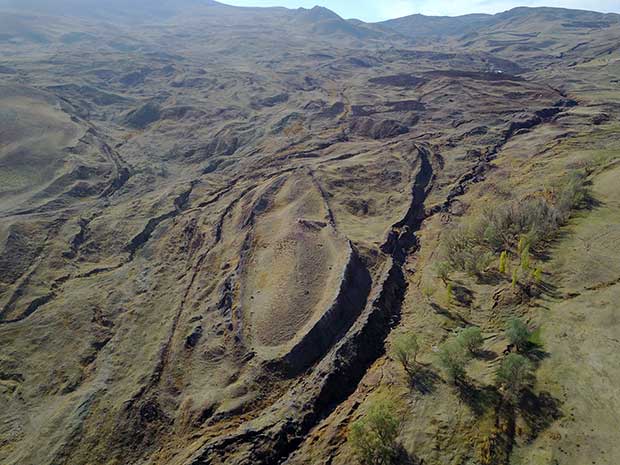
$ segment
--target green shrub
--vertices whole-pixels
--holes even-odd
[[[519,318],[513,317],[508,321],[506,329],[506,335],[511,343],[515,345],[517,349],[522,350],[527,347],[528,342],[531,335],[531,333],[526,324]]]
[[[465,349],[457,339],[451,339],[442,344],[439,350],[438,357],[439,364],[444,370],[449,380],[454,383],[463,378],[465,372],[465,368],[469,359]]]
[[[483,236],[488,246],[497,253],[503,249],[512,249],[517,248],[517,252],[520,256],[526,248],[535,249],[541,242],[552,238],[562,224],[566,222],[572,210],[582,208],[589,198],[586,175],[578,171],[572,171],[561,181],[561,187],[554,191],[555,201],[551,202],[541,196],[532,197],[524,200],[514,201],[500,206],[487,209],[483,214],[483,221],[486,225]]]
[[[372,402],[363,418],[353,423],[347,438],[357,458],[362,465],[387,465],[395,463],[398,455],[398,446],[396,442],[401,423],[396,414],[396,405],[390,399],[380,398]]]
[[[448,230],[444,235],[442,243],[447,263],[451,269],[460,270],[464,270],[468,259],[471,252],[477,245],[474,239],[465,225],[457,225]]]
[[[461,346],[465,348],[469,353],[474,354],[480,350],[482,346],[484,341],[480,328],[475,326],[470,326],[460,331],[457,337],[457,340]]]
[[[416,335],[412,333],[404,333],[406,334],[401,334],[395,337],[392,346],[392,351],[391,351],[393,358],[401,364],[406,372],[410,375],[413,373],[415,366],[416,360],[419,350],[419,346]]]
[[[553,191],[551,196],[546,192],[533,195],[527,198],[488,208],[480,216],[468,225],[460,224],[453,227],[442,236],[442,254],[445,260],[439,266],[440,278],[447,283],[449,271],[462,271],[473,276],[479,276],[483,274],[493,259],[493,254],[500,253],[500,273],[506,273],[508,251],[516,251],[521,260],[521,268],[526,271],[530,266],[530,254],[540,252],[544,243],[550,240],[556,235],[558,230],[568,219],[572,210],[584,206],[589,197],[586,176],[579,172],[571,172],[563,181],[561,187]],[[513,287],[517,283],[513,275]]]
[[[487,225],[484,234],[484,239],[490,249],[496,252],[503,250],[516,249],[520,255],[524,240],[534,247],[543,240],[547,239],[559,228],[559,217],[555,208],[545,200],[541,198],[531,198],[524,201],[513,202],[486,210],[482,215]]]
[[[502,360],[501,364],[496,373],[496,379],[498,384],[504,388],[506,397],[514,400],[518,397],[522,389],[532,384],[534,379],[532,363],[522,355],[511,353]]]

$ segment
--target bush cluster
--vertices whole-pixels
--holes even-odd
[[[438,362],[445,372],[448,379],[454,383],[463,378],[465,374],[465,368],[469,360],[469,355],[465,349],[457,339],[450,339],[441,345],[438,354]]]
[[[442,245],[446,264],[449,269],[463,271],[471,275],[479,275],[487,268],[492,259],[492,255],[484,244],[476,234],[476,227],[465,225],[457,225],[452,229],[447,231],[444,236]]]
[[[585,175],[579,172],[571,172],[563,181],[560,187],[548,193],[540,193],[518,201],[514,201],[485,209],[480,217],[469,224],[458,224],[444,234],[442,241],[442,255],[446,258],[440,267],[442,271],[441,275],[445,277],[445,269],[465,272],[471,275],[481,275],[493,259],[494,254],[511,251],[523,259],[523,254],[528,259],[530,251],[535,252],[540,249],[542,244],[552,239],[562,225],[566,223],[572,211],[585,205],[589,197]]]
[[[393,397],[384,395],[373,399],[369,404],[364,416],[352,424],[347,436],[350,447],[361,465],[392,465],[401,462],[402,446],[397,442],[402,420],[398,413],[398,407]],[[482,347],[484,341],[480,328],[476,326],[469,326],[461,330],[442,344],[438,352],[438,362],[445,372],[449,380],[456,385],[465,378],[467,364]],[[503,358],[495,374],[496,384],[500,389],[505,400],[513,404],[518,403],[524,390],[532,386],[535,380],[534,365],[523,354],[511,352]],[[396,336],[392,344],[392,356],[401,363],[407,373],[412,375],[419,349],[418,339],[414,333],[408,332]],[[521,352],[528,346],[531,336],[531,332],[523,321],[515,317],[507,322],[505,334],[511,343]]]
[[[497,253],[503,250],[516,250],[519,240],[523,237],[527,238],[527,242],[534,248],[542,241],[551,238],[561,225],[561,217],[556,208],[543,198],[533,198],[520,202],[515,202],[488,209],[482,215],[484,228],[481,232],[481,242],[492,251]]]

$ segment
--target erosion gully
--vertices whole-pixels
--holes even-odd
[[[403,219],[393,225],[381,250],[390,257],[391,265],[360,318],[363,322],[353,327],[345,337],[336,344],[330,357],[331,363],[325,366],[320,363],[307,380],[308,385],[320,386],[313,397],[305,401],[296,417],[276,422],[266,427],[254,428],[250,426],[242,430],[204,445],[187,463],[193,465],[214,464],[214,459],[225,460],[226,452],[251,442],[251,450],[228,463],[269,464],[282,463],[297,449],[312,428],[329,415],[356,390],[359,383],[369,368],[384,352],[384,342],[390,331],[399,320],[407,285],[403,268],[408,255],[418,248],[417,233],[426,217],[424,204],[433,183],[434,175],[430,149],[418,144],[419,168],[413,182],[411,203]]]
[[[380,250],[389,256],[392,263],[377,292],[359,319],[364,321],[355,327],[335,345],[331,355],[332,361],[327,370],[321,361],[306,381],[306,386],[319,385],[318,393],[304,402],[296,417],[274,422],[270,425],[254,428],[249,425],[244,429],[203,445],[186,464],[191,465],[204,465],[215,463],[214,458],[229,463],[270,465],[285,462],[304,440],[312,428],[328,416],[355,391],[368,369],[385,352],[384,343],[391,330],[400,320],[401,308],[407,288],[404,267],[407,257],[419,248],[418,232],[425,220],[440,212],[448,212],[454,200],[466,192],[470,185],[483,181],[491,164],[505,144],[518,134],[518,129],[531,129],[550,120],[564,109],[555,107],[537,112],[528,121],[511,123],[498,142],[480,155],[472,167],[461,176],[447,195],[444,201],[427,210],[424,205],[432,188],[435,177],[433,160],[442,158],[421,143],[417,145],[420,164],[412,186],[412,196],[409,208],[402,220],[394,224]],[[249,452],[228,461],[227,454],[248,445],[248,441],[252,444]],[[439,169],[442,163],[435,163]]]

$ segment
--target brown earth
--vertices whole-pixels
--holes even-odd
[[[376,25],[344,20],[325,9],[300,10],[244,8],[187,0],[187,4],[164,2],[144,15],[144,4],[115,4],[100,16],[62,4],[34,15],[15,3],[0,0],[5,33],[0,34],[0,399],[0,462],[8,464],[345,464],[352,460],[345,433],[375,393],[390,389],[408,405],[399,439],[414,464],[479,464],[495,421],[493,375],[506,342],[501,332],[506,318],[515,312],[540,328],[547,356],[539,365],[537,383],[515,433],[490,463],[617,463],[618,433],[611,413],[618,410],[615,307],[617,284],[617,165],[620,98],[620,17],[559,9],[518,9],[498,15],[446,19],[411,17]],[[487,284],[457,276],[464,300],[445,303],[434,270],[439,239],[447,224],[467,218],[489,205],[540,190],[571,167],[596,160],[598,164],[590,179],[598,206],[573,218],[543,264],[546,281],[555,292],[497,310],[492,297],[506,287],[505,279]],[[459,397],[435,367],[434,347],[456,329],[471,322],[482,327],[489,356],[470,365],[471,397]],[[422,341],[424,369],[411,387],[385,352],[394,333],[413,329]],[[423,36],[410,32],[422,20],[430,32]]]

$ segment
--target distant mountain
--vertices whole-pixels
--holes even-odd
[[[337,14],[327,8],[319,6],[316,6],[310,9],[302,8],[296,10],[299,14],[300,19],[309,21],[313,22],[328,21],[342,21],[342,18]]]
[[[538,8],[518,7],[507,11],[493,15],[483,14],[472,14],[452,17],[444,16],[428,16],[417,14],[378,23],[382,28],[390,29],[411,38],[458,36],[479,32],[484,29],[500,29],[504,27],[520,25],[531,29],[542,30],[549,27],[552,22],[554,27],[575,28],[601,28],[620,21],[620,14],[607,14],[590,11],[543,7]]]
[[[480,28],[493,24],[495,18],[491,15],[483,14],[473,14],[453,17],[443,16],[427,16],[418,14],[408,16],[378,23],[382,27],[393,30],[408,37],[449,36],[466,34]]]
[[[147,20],[167,18],[177,15],[181,12],[218,4],[212,0],[158,0],[154,1],[144,0],[134,0],[130,2],[121,0],[0,0],[0,8],[27,13],[46,14],[50,15],[79,17],[93,19],[105,20],[113,19],[118,20],[131,18],[133,20],[141,18]]]
[[[0,0],[0,9],[15,12],[45,15],[75,17],[100,20],[129,21],[143,20],[147,21],[164,20],[179,16],[190,17],[216,14],[224,26],[231,18],[261,20],[269,23],[289,20],[298,25],[304,24],[318,33],[343,33],[361,37],[376,36],[385,33],[396,33],[412,38],[431,36],[453,36],[465,34],[501,24],[532,21],[575,22],[574,26],[601,27],[620,21],[620,15],[599,13],[590,11],[542,7],[538,8],[518,7],[495,15],[483,14],[471,14],[460,16],[427,16],[418,14],[376,23],[368,23],[358,20],[346,20],[327,8],[321,7],[290,9],[279,7],[237,7],[211,0],[134,0],[130,2],[125,0]]]
[[[247,25],[269,29],[280,28],[291,29],[291,33],[305,32],[321,35],[339,35],[354,38],[366,38],[379,37],[391,31],[358,21],[347,21],[329,9],[322,7],[291,9],[280,7],[240,7],[228,5],[211,0],[137,0],[130,2],[120,0],[0,0],[0,9],[15,13],[27,15],[43,15],[58,16],[110,22],[120,25],[139,22],[171,22],[182,18],[183,22],[194,22],[199,21],[205,25],[212,24],[219,26],[238,26]],[[41,37],[38,42],[46,42],[49,38]]]
[[[331,10],[320,6],[316,6],[311,9],[307,9],[301,8],[295,11],[296,16],[295,21],[298,23],[303,24],[310,28],[311,32],[330,35],[335,34],[339,34],[353,36],[359,38],[364,38],[377,37],[382,35],[380,31],[372,28],[372,26],[362,22],[353,20],[349,21],[345,20]]]

